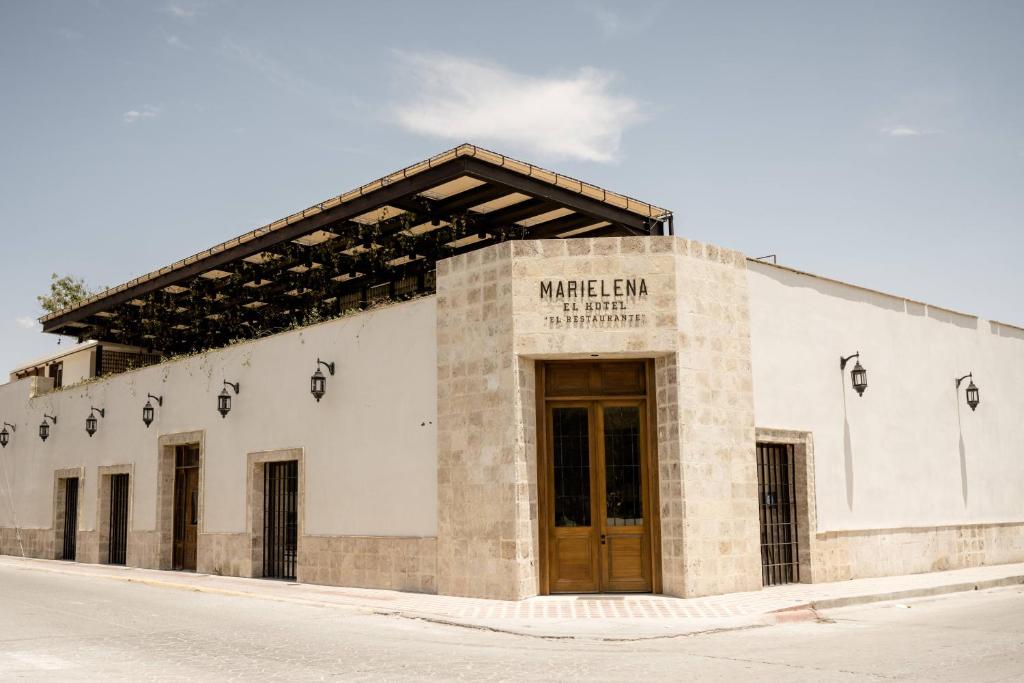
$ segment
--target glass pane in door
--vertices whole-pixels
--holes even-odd
[[[591,526],[590,483],[589,410],[585,407],[554,407],[552,411],[552,431],[555,526],[560,527],[587,527]]]
[[[641,476],[641,444],[640,426],[641,412],[638,406],[624,407],[605,407],[603,412],[607,527],[626,526],[639,526],[643,524],[643,516]]]

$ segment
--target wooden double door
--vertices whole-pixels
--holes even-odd
[[[547,542],[547,593],[622,592],[650,592],[654,588],[652,544],[652,490],[649,457],[649,417],[645,363],[623,363],[551,365],[546,369],[544,417],[546,457],[542,459],[546,475],[544,512]]]

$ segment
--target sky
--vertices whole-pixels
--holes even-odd
[[[39,332],[37,295],[47,291],[51,272],[81,276],[93,287],[113,286],[466,141],[674,210],[676,233],[757,256],[775,254],[781,264],[992,319],[1024,326],[1024,100],[1024,2],[870,2],[559,2],[344,2],[0,0],[0,379],[10,368],[56,348],[57,338]]]

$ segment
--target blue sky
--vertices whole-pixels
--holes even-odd
[[[38,332],[36,294],[46,291],[51,271],[77,274],[94,286],[117,284],[466,140],[674,209],[679,234],[741,250],[751,256],[775,253],[782,264],[1007,322],[1024,324],[1024,219],[1024,2],[514,2],[171,2],[0,0],[0,371],[51,349],[57,341]]]

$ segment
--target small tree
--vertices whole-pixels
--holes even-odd
[[[49,314],[56,312],[73,305],[93,294],[87,286],[84,280],[70,275],[60,276],[54,272],[51,277],[50,290],[49,294],[37,296],[37,300],[44,311]]]

